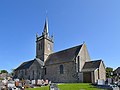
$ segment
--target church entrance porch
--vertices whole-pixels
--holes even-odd
[[[86,83],[92,83],[92,79],[91,72],[84,72],[83,75],[83,82]]]

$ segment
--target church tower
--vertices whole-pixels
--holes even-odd
[[[44,62],[45,62],[47,58],[53,51],[53,42],[54,44],[53,40],[53,36],[50,37],[48,31],[48,18],[46,18],[45,22],[44,29],[41,36],[38,36],[38,34],[36,34],[36,58],[38,58]]]

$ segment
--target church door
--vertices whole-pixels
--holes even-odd
[[[84,72],[83,75],[83,82],[86,83],[92,83],[91,74],[91,72]]]

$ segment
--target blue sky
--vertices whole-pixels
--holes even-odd
[[[90,55],[92,60],[97,59],[103,59],[106,66],[116,68],[120,65],[120,53],[119,55],[120,49],[120,0],[58,0],[5,0],[0,0],[0,69],[6,69],[9,71],[14,68],[15,68],[23,62],[26,61],[30,60],[35,58],[35,48],[36,32],[38,32],[40,36],[41,35],[44,25],[46,16],[48,16],[49,24],[49,32],[50,34],[54,33],[54,50],[55,52],[61,50],[74,46],[81,44],[85,41]],[[47,15],[46,13],[47,10]]]

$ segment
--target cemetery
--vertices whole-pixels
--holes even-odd
[[[64,84],[60,83],[62,84],[57,84],[49,82],[47,81],[49,80],[30,80],[32,81],[28,80],[22,80],[16,79],[14,80],[10,79],[12,80],[8,80],[4,79],[6,80],[1,80],[0,83],[0,90],[7,90],[5,89],[10,90],[69,90],[70,89],[75,90],[79,90],[81,87],[81,89],[90,90],[89,88],[91,88],[91,90],[98,90],[96,87],[90,84],[86,83],[78,83]]]
[[[51,81],[45,80],[21,80],[17,79],[13,80],[12,79],[10,80],[4,79],[6,80],[0,80],[0,90],[119,90],[119,89],[116,85],[108,84],[110,85],[105,84],[105,82],[99,80],[97,84],[98,85],[93,85],[90,83],[51,83]],[[110,79],[109,82],[111,81]]]
[[[103,86],[103,82],[102,81],[98,81],[98,85],[93,85],[89,83],[51,83],[51,81],[45,80],[21,80],[17,79],[13,80],[12,79],[10,80],[1,80],[0,83],[0,90],[114,90],[113,88],[107,85],[108,86],[104,85]],[[118,89],[120,88],[116,89],[115,90],[120,90]]]
[[[43,86],[47,86],[50,82],[48,84],[48,80],[30,80],[32,81],[28,80],[21,80],[17,79],[13,80],[12,79],[10,80],[4,79],[6,80],[0,80],[0,90],[23,90],[27,88],[34,88]]]

